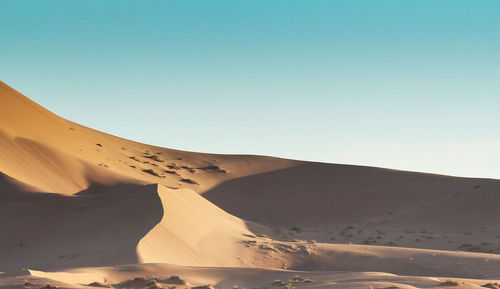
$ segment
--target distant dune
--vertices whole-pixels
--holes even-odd
[[[296,161],[263,156],[192,153],[141,144],[97,131],[58,117],[0,81],[0,273],[0,288],[90,288],[111,286],[117,288],[190,288],[201,286],[220,288],[401,288],[434,288],[456,286],[463,288],[495,287],[500,275],[500,181],[492,179],[462,178],[368,167]],[[159,130],[168,136],[168,125]]]

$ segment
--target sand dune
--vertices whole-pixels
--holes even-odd
[[[485,252],[500,252],[500,244],[498,240],[500,213],[495,207],[500,198],[500,181],[489,179],[459,178],[440,175],[407,172],[367,167],[310,163],[304,163],[296,166],[227,181],[204,193],[204,197],[234,215],[275,228],[274,237],[284,240],[311,238],[321,242],[396,245],[411,247],[435,249],[458,249],[465,244],[470,244],[469,249]]]
[[[300,288],[389,288],[423,288],[446,287],[454,284],[463,288],[475,288],[500,278],[500,212],[495,208],[500,198],[500,180],[463,178],[369,167],[304,162],[261,156],[204,154],[167,149],[138,143],[100,132],[58,117],[6,85],[0,82],[0,272],[0,288],[40,288],[48,284],[65,288],[91,288],[88,284],[98,282],[120,288],[140,288],[150,286],[175,286],[187,288],[210,284],[218,288],[230,288],[234,285],[249,288],[295,287]],[[187,284],[169,284],[171,275],[180,275]],[[296,274],[315,281],[294,280]],[[442,283],[452,277],[453,283]]]
[[[302,163],[295,166],[227,181],[203,194],[207,199],[236,215],[265,224],[274,225],[286,224],[290,226],[297,225],[310,226],[337,223],[348,223],[393,214],[405,213],[409,209],[434,205],[441,200],[447,200],[452,197],[496,191],[500,186],[500,182],[495,180],[458,178],[428,174],[399,171],[368,167],[311,163]],[[307,203],[303,200],[307,194]],[[287,205],[277,206],[283,203]]]
[[[269,266],[271,262],[260,262],[256,256],[259,252],[246,247],[244,241],[253,235],[244,221],[228,214],[206,200],[194,191],[187,189],[177,190],[159,186],[158,193],[164,208],[164,215],[162,219],[138,244],[137,250],[141,263],[165,263],[196,266],[254,266],[258,265]],[[274,263],[282,258],[277,258]]]
[[[37,269],[56,269],[87,266],[117,265],[139,263],[167,263],[187,265],[216,266],[241,266],[246,260],[251,267],[259,263],[252,258],[260,252],[248,248],[243,241],[253,235],[244,221],[228,214],[189,189],[170,189],[160,185],[134,185],[122,184],[110,186],[96,186],[80,192],[73,196],[5,189],[0,196],[0,226],[4,235],[0,242],[0,248],[10,248],[0,258],[0,270],[13,270],[17,268],[27,267]],[[266,266],[273,262],[259,262]]]
[[[265,157],[233,156],[193,153],[167,149],[146,145],[123,139],[87,128],[59,117],[41,107],[0,81],[0,160],[0,171],[9,176],[36,187],[41,191],[65,194],[73,194],[85,189],[93,184],[110,184],[123,182],[142,183],[160,183],[175,187],[191,187],[201,192],[225,180],[252,174],[256,172],[265,172],[293,165],[295,161]],[[180,180],[197,180],[195,185]]]

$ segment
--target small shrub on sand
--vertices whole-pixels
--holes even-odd
[[[154,170],[146,169],[141,170],[146,173],[154,176],[159,177],[159,176],[156,172],[152,171]]]
[[[164,287],[160,286],[157,281],[155,281],[153,280],[148,283],[147,287],[143,288],[144,289],[164,289]]]
[[[159,281],[158,278],[150,278],[148,279],[144,277],[137,277],[132,280],[128,280],[121,283],[118,287],[125,288],[138,288],[153,289],[162,288],[157,282]]]
[[[147,155],[142,157],[147,158],[154,160],[152,161],[161,162],[165,162],[161,159],[160,159],[158,155],[151,155],[149,156]]]
[[[130,156],[129,159],[131,159],[138,162],[140,161],[136,158],[134,157],[136,156]]]
[[[109,288],[114,288],[111,285],[99,282],[93,282],[89,284],[86,286],[92,287]]]
[[[178,276],[174,275],[165,280],[164,283],[171,284],[181,285],[185,285],[186,283],[186,281],[182,279]]]
[[[482,287],[494,289],[500,289],[500,284],[496,282],[492,283],[488,283],[480,286]]]
[[[190,179],[185,178],[181,178],[183,179],[180,179],[180,181],[185,183],[197,185],[199,184],[195,181]]]
[[[308,278],[300,276],[301,275],[295,275],[294,277],[289,280],[285,281],[277,279],[273,281],[271,285],[276,286],[282,286],[286,288],[294,288],[293,286],[301,282],[305,283],[309,283],[314,282],[314,281]]]
[[[463,284],[459,282],[454,280],[446,280],[446,281],[439,284],[441,286],[451,287],[456,286],[460,286]]]
[[[226,173],[227,171],[223,169],[222,170],[219,166],[213,165],[208,165],[208,166],[197,168],[197,169],[206,171],[211,172]]]
[[[306,278],[299,275],[295,275],[291,280],[293,280],[295,282],[299,282],[304,280]]]
[[[179,167],[174,163],[170,163],[172,164],[168,164],[167,167],[167,168],[175,170],[179,170],[181,168]]]

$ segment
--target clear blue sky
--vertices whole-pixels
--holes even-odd
[[[166,147],[203,152],[259,154],[338,163],[348,163],[467,176],[500,177],[500,1],[354,1],[106,1],[4,1],[0,2],[0,79],[54,112],[73,121],[126,138]]]

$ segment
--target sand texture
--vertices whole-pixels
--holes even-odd
[[[97,131],[58,117],[0,81],[0,288],[301,288],[481,288],[500,288],[500,243],[500,180],[464,178],[370,167],[297,161],[263,156],[194,153],[146,145]],[[158,131],[168,136],[168,125]]]

